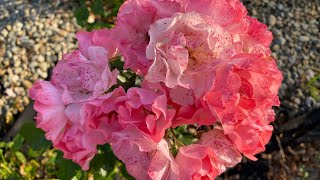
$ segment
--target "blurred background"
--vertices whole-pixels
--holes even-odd
[[[0,0],[0,179],[45,179],[49,178],[70,179],[74,177],[78,179],[132,179],[126,172],[124,166],[115,158],[107,145],[99,147],[99,153],[93,161],[91,169],[87,172],[82,172],[79,167],[70,161],[62,158],[62,153],[51,148],[51,143],[45,139],[42,131],[35,128],[33,120],[35,113],[32,109],[32,103],[28,97],[27,91],[37,79],[49,79],[52,67],[62,58],[62,54],[69,52],[77,48],[75,33],[81,29],[88,30],[113,27],[118,8],[125,0]],[[248,10],[249,15],[268,25],[274,36],[274,40],[271,47],[273,56],[277,61],[278,66],[283,73],[284,80],[279,93],[282,105],[276,109],[277,119],[274,123],[275,128],[273,136],[264,153],[258,155],[259,160],[255,162],[244,158],[240,164],[221,175],[219,179],[320,179],[320,15],[320,0],[242,0]]]

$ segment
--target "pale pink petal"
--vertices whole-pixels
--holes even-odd
[[[113,138],[111,146],[115,155],[121,160],[125,163],[127,171],[134,177],[139,180],[152,179],[157,179],[164,180],[170,177],[177,177],[177,168],[172,156],[169,151],[168,145],[166,141],[162,139],[158,144],[144,136],[138,129],[132,127],[119,132],[113,134]]]
[[[46,138],[50,140],[55,144],[60,138],[68,119],[67,118],[64,112],[65,110],[65,106],[62,101],[61,96],[62,90],[57,88],[51,83],[47,81],[37,81],[29,91],[30,98],[35,101],[34,108],[38,112],[36,119],[37,127],[43,129],[46,133]]]

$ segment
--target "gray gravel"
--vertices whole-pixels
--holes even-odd
[[[320,0],[246,0],[244,2],[250,14],[262,22],[267,24],[270,30],[273,32],[274,38],[272,45],[273,56],[277,61],[279,67],[282,71],[284,76],[284,80],[280,90],[281,106],[278,113],[283,113],[290,119],[305,113],[309,112],[313,109],[320,107],[320,103],[310,96],[310,89],[307,85],[310,80],[317,75],[320,74],[320,35],[319,31],[320,25]]]
[[[47,79],[49,70],[58,60],[62,58],[62,54],[69,52],[76,48],[75,33],[79,28],[73,16],[72,9],[74,3],[60,1],[38,0],[29,1],[25,0],[0,0],[0,93],[0,136],[9,125],[13,123],[14,117],[18,113],[23,111],[30,101],[27,95],[27,90],[32,86],[33,82],[39,79]]]

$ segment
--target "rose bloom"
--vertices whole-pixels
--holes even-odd
[[[204,90],[210,88],[210,84],[200,84],[197,82],[206,82],[206,79],[212,79],[212,72],[214,68],[221,60],[221,56],[232,50],[232,38],[230,34],[225,32],[220,26],[212,22],[210,18],[197,13],[187,13],[185,14],[178,14],[173,17],[159,20],[154,24],[151,27],[149,31],[150,37],[150,42],[147,48],[147,58],[153,59],[153,63],[150,68],[146,77],[147,80],[151,82],[163,82],[170,88],[174,88],[178,86],[185,88],[199,91],[197,98],[201,95]]]
[[[80,51],[76,51],[72,53],[67,54],[63,56],[63,60],[59,61],[55,68],[53,70],[52,82],[64,89],[62,98],[65,103],[72,103],[84,101],[88,100],[93,99],[101,95],[116,83],[117,77],[119,72],[117,70],[111,71],[108,65],[107,56],[108,58],[108,52],[102,47],[92,46],[88,48],[88,54],[90,58],[88,59],[82,55]]]
[[[138,180],[146,180],[157,179],[161,180],[172,179],[178,179],[178,170],[173,158],[169,150],[167,142],[163,139],[157,143],[150,139],[146,136],[139,130],[134,127],[127,127],[129,128],[123,130],[123,131],[114,133],[112,137],[112,141],[111,146],[114,153],[126,166],[127,171],[134,177]]]
[[[243,120],[240,124],[234,125],[225,125],[225,127],[224,128],[230,140],[234,143],[238,150],[251,160],[257,160],[257,158],[253,156],[261,152],[265,151],[265,146],[269,141],[272,135],[273,127],[274,126],[268,125],[258,125],[246,120]]]
[[[96,153],[96,146],[112,142],[111,141],[112,132],[123,130],[118,121],[118,115],[116,111],[117,107],[126,100],[124,90],[120,87],[105,95],[98,97],[94,100],[78,103],[64,104],[62,100],[62,89],[60,89],[50,82],[46,81],[37,81],[29,92],[30,96],[35,102],[34,108],[37,112],[36,123],[38,128],[40,128],[45,131],[47,139],[53,142],[53,146],[63,151],[65,158],[71,159],[82,167],[83,170],[88,170],[90,162]]]
[[[175,110],[167,108],[167,98],[165,93],[160,87],[157,89],[146,89],[143,84],[143,88],[130,88],[127,93],[126,97],[127,97],[125,104],[119,106],[117,111],[119,114],[119,121],[123,128],[129,127],[133,125],[143,132],[152,139],[158,143],[165,135],[165,130],[171,126],[171,121],[175,114]]]
[[[176,12],[180,11],[180,5],[178,0],[128,0],[120,7],[115,28],[112,30],[114,42],[116,42],[119,48],[119,50],[124,57],[125,61],[125,68],[129,68],[141,75],[146,74],[151,62],[150,60],[146,58],[145,50],[149,42],[148,31],[150,29],[150,25],[159,19],[172,16]]]
[[[261,42],[254,39],[262,35],[266,30],[261,27],[256,20],[248,18],[252,24],[248,28],[247,33],[243,32],[236,32],[242,34],[235,34],[230,30],[215,21],[213,17],[196,12],[191,13],[177,14],[170,18],[160,19],[153,24],[149,30],[150,40],[146,53],[148,59],[152,59],[153,62],[146,75],[146,79],[151,82],[163,82],[174,91],[181,91],[177,86],[193,90],[196,98],[199,98],[206,93],[211,86],[214,78],[214,71],[219,65],[234,55],[242,53],[262,53],[269,50],[268,43],[261,41]],[[263,30],[256,32],[252,30],[253,26]],[[269,41],[273,38],[265,38]],[[246,19],[244,19],[244,24]]]
[[[92,137],[93,138],[91,134],[87,134],[82,128],[76,125],[69,127],[65,130],[61,140],[57,144],[53,146],[60,150],[64,153],[64,158],[71,159],[82,167],[83,170],[88,170],[90,161],[91,161],[96,153],[96,145],[93,140]]]
[[[103,47],[107,52],[107,59],[111,59],[115,56],[116,56],[118,52],[117,47],[115,43],[112,39],[113,34],[110,30],[106,29],[101,29],[97,30],[93,30],[92,32],[79,31],[76,33],[76,37],[78,41],[81,54],[87,58],[88,59],[90,59],[89,53],[88,51],[90,46],[96,46]]]
[[[277,95],[282,79],[281,73],[277,67],[275,61],[270,57],[265,57],[260,55],[242,54],[234,57],[227,61],[216,70],[216,77],[212,87],[205,97],[212,112],[217,115],[225,131],[237,146],[239,150],[253,160],[253,155],[264,150],[264,146],[269,140],[271,135],[272,129],[268,124],[274,120],[274,113],[271,106],[280,106],[279,98]]]
[[[232,167],[241,161],[241,155],[233,145],[231,141],[224,135],[222,130],[214,129],[210,131],[202,134],[201,137],[197,143],[180,148],[175,160],[178,165],[179,169],[179,179],[191,179],[195,180],[206,179],[213,179],[215,178],[226,170],[226,167]]]
[[[64,153],[64,158],[70,159],[81,166],[83,170],[88,170],[90,161],[92,160],[95,155],[97,151],[97,145],[102,145],[111,142],[112,133],[119,131],[122,129],[119,123],[118,124],[117,114],[113,112],[107,114],[103,112],[101,107],[93,105],[96,103],[101,104],[98,101],[93,103],[87,103],[80,105],[78,104],[73,106],[69,105],[66,109],[66,114],[69,119],[68,123],[65,127],[62,135],[60,140],[53,146],[60,150]]]
[[[53,146],[63,151],[64,155],[64,158],[71,159],[82,167],[83,170],[88,170],[90,161],[91,161],[96,153],[96,146],[105,144],[111,142],[112,133],[117,132],[123,130],[118,121],[117,114],[114,109],[122,102],[123,98],[120,97],[126,94],[122,88],[118,88],[114,90],[114,91],[96,99],[96,100],[87,102],[82,104],[71,104],[66,108],[65,113],[69,120],[61,139]]]

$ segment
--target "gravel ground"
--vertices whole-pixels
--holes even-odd
[[[67,3],[62,1],[36,0],[31,1],[23,0],[0,0],[0,92],[0,138],[6,132],[14,121],[16,115],[23,111],[30,101],[27,95],[27,91],[32,85],[35,80],[48,78],[49,69],[54,66],[57,60],[61,58],[63,53],[69,52],[77,46],[75,39],[75,32],[79,29],[73,16],[72,9],[73,3]]]

